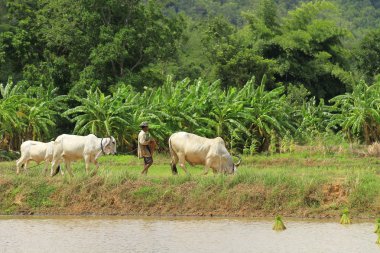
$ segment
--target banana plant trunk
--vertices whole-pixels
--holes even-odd
[[[369,145],[371,144],[370,136],[370,132],[369,125],[366,123],[365,122],[363,128],[364,132],[364,139],[366,144]]]
[[[269,149],[270,144],[271,140],[269,135],[265,135],[263,139],[262,146],[261,144],[260,151],[263,152],[267,152]]]

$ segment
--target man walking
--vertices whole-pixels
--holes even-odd
[[[149,127],[147,122],[141,122],[140,126],[142,130],[140,132],[138,136],[138,157],[144,159],[144,168],[141,173],[143,175],[147,175],[148,170],[151,165],[153,164],[153,160],[152,153],[153,152],[151,144],[155,143],[154,139],[151,138],[149,132]]]

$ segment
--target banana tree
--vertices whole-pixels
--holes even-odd
[[[250,80],[239,92],[239,97],[245,101],[245,110],[250,114],[249,121],[249,128],[251,132],[258,140],[260,144],[259,151],[267,151],[271,141],[271,132],[273,131],[276,135],[281,136],[290,131],[295,131],[294,123],[290,118],[290,109],[284,94],[285,87],[281,86],[269,91],[265,89],[266,76],[264,76],[259,86],[255,84],[254,79]]]
[[[98,89],[94,91],[91,90],[87,92],[87,98],[82,98],[77,96],[73,98],[79,103],[79,105],[64,112],[63,116],[72,117],[71,119],[75,124],[74,133],[81,134],[94,134],[98,136],[109,136],[113,135],[115,138],[120,139],[123,133],[123,129],[128,123],[125,119],[126,108],[123,104],[122,96],[113,96],[109,95],[107,96]]]
[[[334,128],[338,127],[347,136],[350,141],[352,141],[354,137],[358,137],[359,139],[363,139],[366,144],[370,144],[373,142],[380,140],[380,81],[378,81],[374,84],[370,86],[366,84],[364,80],[362,80],[354,85],[352,92],[337,96],[329,101],[333,104],[332,109],[336,111],[331,120],[330,127]]]

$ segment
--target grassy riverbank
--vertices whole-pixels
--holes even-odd
[[[186,176],[180,169],[180,175],[175,177],[171,175],[168,156],[161,155],[155,159],[155,165],[151,168],[147,177],[140,176],[141,161],[132,156],[102,157],[99,174],[92,176],[87,176],[84,171],[84,164],[77,162],[74,167],[75,178],[58,175],[53,178],[43,176],[43,164],[16,177],[14,162],[0,162],[0,214],[49,214],[144,215],[200,215],[229,216],[272,216],[276,214],[298,217],[337,217],[343,208],[348,207],[354,217],[372,217],[380,215],[380,159],[371,157],[359,157],[347,152],[331,153],[303,150],[295,153],[266,156],[262,155],[246,157],[236,176],[212,175],[202,176],[202,167],[189,167],[192,176]]]

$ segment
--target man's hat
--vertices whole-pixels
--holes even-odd
[[[146,122],[142,122],[140,125],[140,127],[148,127],[148,123]]]

